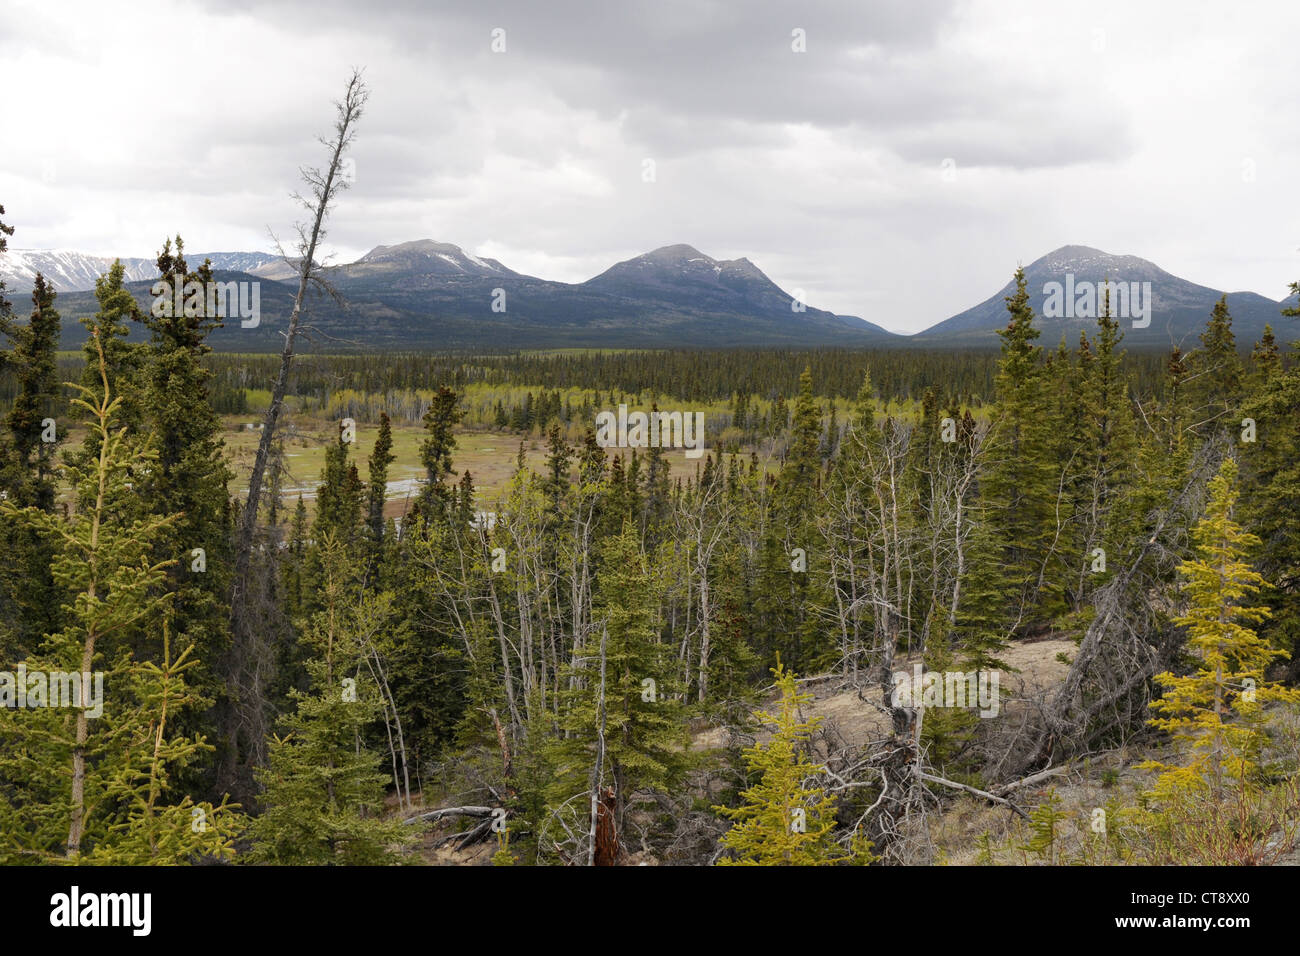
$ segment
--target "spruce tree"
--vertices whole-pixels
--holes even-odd
[[[376,631],[373,618],[382,612],[375,600],[358,592],[345,545],[328,530],[319,542],[323,565],[321,610],[313,615],[301,635],[312,656],[305,662],[311,685],[308,691],[291,691],[295,711],[282,719],[285,732],[272,736],[268,765],[257,773],[264,790],[262,814],[249,826],[253,844],[250,861],[291,865],[375,865],[402,862],[401,848],[414,836],[412,829],[382,816],[385,785],[392,779],[383,770],[383,757],[366,746],[367,731],[382,711],[377,686],[364,664],[366,635]]]
[[[1194,427],[1197,434],[1203,437],[1222,433],[1236,424],[1236,412],[1243,397],[1244,370],[1232,328],[1232,319],[1228,309],[1225,294],[1216,302],[1205,330],[1200,337],[1202,348],[1192,355],[1191,394],[1194,412]]]
[[[383,513],[387,490],[388,470],[397,457],[391,452],[393,444],[390,419],[387,412],[381,412],[378,435],[368,462],[368,492],[366,506],[368,543],[369,577],[373,580],[379,571],[379,559],[383,549],[385,525]]]
[[[592,638],[570,671],[572,689],[563,694],[559,727],[564,736],[552,743],[549,761],[555,772],[546,789],[552,807],[589,788],[591,774],[599,753],[606,776],[596,786],[613,785],[618,803],[617,820],[621,832],[631,796],[638,790],[670,792],[680,783],[685,767],[686,726],[677,692],[672,650],[658,638],[655,619],[656,598],[651,572],[641,551],[634,525],[628,520],[619,535],[606,540],[601,549],[593,618],[605,635],[603,640]],[[604,670],[604,697],[600,695],[602,665]]]
[[[78,861],[183,863],[202,853],[228,857],[235,824],[228,808],[175,797],[176,779],[196,757],[211,749],[199,735],[173,731],[176,712],[200,702],[184,681],[194,657],[187,652],[173,659],[167,635],[173,595],[160,589],[170,560],[155,562],[152,556],[162,535],[180,516],[126,518],[120,502],[135,495],[130,476],[154,466],[157,452],[115,421],[122,400],[111,390],[104,351],[98,350],[99,390],[76,386],[82,397],[72,403],[88,413],[97,438],[98,457],[89,465],[69,464],[68,474],[79,500],[92,503],[66,517],[30,507],[19,511],[11,502],[0,503],[5,520],[30,526],[57,547],[51,571],[69,609],[66,626],[48,635],[39,650],[24,663],[30,673],[86,675],[71,715],[49,706],[23,710],[0,707],[0,778],[10,782],[0,803],[0,831],[10,860],[43,860],[59,854]],[[132,654],[144,634],[157,628],[164,636],[161,664]],[[85,696],[103,691],[101,714]],[[10,698],[15,688],[0,685],[0,694]],[[204,827],[192,825],[202,815]]]
[[[1251,355],[1251,366],[1250,385],[1254,388],[1265,387],[1282,370],[1281,355],[1271,324],[1266,323],[1260,341],[1256,343]]]
[[[972,544],[957,627],[960,643],[970,649],[971,659],[992,662],[1006,637],[1039,622],[1058,608],[1052,597],[1060,582],[1039,581],[1054,532],[1058,485],[1048,456],[1053,444],[1039,345],[1023,269],[1016,270],[1016,294],[1007,297],[1008,325],[998,333],[1002,339],[1002,352],[995,381],[996,402],[990,442],[992,459],[980,483],[978,507],[980,523]]]
[[[834,864],[848,860],[833,840],[835,800],[826,794],[818,779],[826,771],[808,757],[807,742],[821,722],[820,718],[802,719],[800,711],[813,697],[798,691],[793,672],[787,672],[779,662],[772,670],[780,696],[775,716],[760,708],[753,717],[773,731],[769,741],[745,748],[744,755],[751,785],[740,794],[742,802],[736,807],[715,806],[714,811],[734,822],[719,843],[735,855],[719,859],[719,865],[793,866]]]
[[[27,325],[13,330],[15,341],[7,357],[15,372],[17,391],[5,421],[8,434],[3,446],[6,453],[0,465],[0,487],[11,501],[20,506],[32,505],[46,511],[53,508],[56,481],[54,455],[58,443],[45,440],[48,434],[47,421],[53,413],[60,392],[56,363],[60,329],[60,315],[54,307],[55,291],[39,272],[35,277],[32,295],[33,309]]]
[[[1300,364],[1293,364],[1289,369],[1273,372],[1244,405],[1241,413],[1255,423],[1256,441],[1242,444],[1243,469],[1247,479],[1243,485],[1243,512],[1261,541],[1258,553],[1260,569],[1273,585],[1266,593],[1272,615],[1262,626],[1275,645],[1290,649],[1289,679],[1300,677],[1300,432],[1295,425],[1300,419]],[[1300,308],[1283,313],[1300,316]]]
[[[38,272],[32,294],[33,310],[26,326],[15,326],[6,315],[0,315],[0,331],[8,334],[13,348],[0,354],[0,367],[9,366],[13,370],[17,391],[0,435],[0,497],[19,507],[32,506],[49,513],[55,506],[57,471],[54,455],[70,423],[53,419],[60,395],[56,361],[60,329],[59,314],[54,308],[55,291]],[[0,568],[0,650],[14,656],[31,651],[41,636],[59,626],[60,616],[51,569],[52,547],[35,536],[30,527],[0,526],[0,547],[7,558]]]
[[[446,519],[445,510],[451,501],[453,490],[447,478],[453,474],[452,454],[457,444],[453,429],[464,418],[459,397],[455,391],[444,386],[439,388],[422,420],[427,434],[420,451],[420,460],[426,471],[426,485],[422,488],[414,508],[413,517],[423,518],[427,522]]]
[[[1173,619],[1187,631],[1187,647],[1195,662],[1195,670],[1186,676],[1165,672],[1155,676],[1164,694],[1150,705],[1157,716],[1149,723],[1173,734],[1175,740],[1191,746],[1190,760],[1182,767],[1151,761],[1145,765],[1162,771],[1156,786],[1156,796],[1169,796],[1206,787],[1217,801],[1227,779],[1246,781],[1254,771],[1264,735],[1258,727],[1262,704],[1271,700],[1300,700],[1300,693],[1265,681],[1265,672],[1272,661],[1286,653],[1270,646],[1254,629],[1270,615],[1266,606],[1248,603],[1267,583],[1246,561],[1247,554],[1260,541],[1234,520],[1238,468],[1235,459],[1228,457],[1210,483],[1206,514],[1193,530],[1197,556],[1179,565],[1189,605],[1185,613]]]
[[[228,713],[232,705],[224,660],[230,648],[230,592],[234,563],[233,522],[228,485],[234,476],[225,459],[222,422],[209,401],[212,372],[203,362],[211,350],[206,337],[223,323],[207,314],[206,293],[201,303],[188,300],[178,310],[173,297],[160,297],[148,312],[132,313],[152,333],[137,373],[139,410],[148,423],[156,454],[154,465],[138,479],[137,490],[149,514],[177,516],[159,537],[154,560],[170,560],[165,587],[173,596],[172,621],[177,649],[195,648],[196,665],[188,677],[198,692],[215,699],[219,713]],[[210,261],[191,271],[185,261],[181,236],[165,241],[156,262],[163,283],[184,290],[193,282],[205,293],[213,279]],[[116,303],[112,279],[105,287],[110,315],[121,315],[126,303]],[[156,637],[139,647],[141,654],[157,661],[161,650]],[[181,726],[198,727],[200,715],[176,715]]]

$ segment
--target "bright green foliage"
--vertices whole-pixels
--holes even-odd
[[[1061,799],[1054,789],[1049,791],[1046,799],[1030,813],[1030,837],[1020,848],[1024,852],[1033,853],[1042,861],[1050,865],[1057,864],[1060,854],[1058,831],[1068,816],[1060,810]]]
[[[1158,716],[1149,723],[1172,733],[1176,741],[1191,745],[1191,761],[1182,767],[1152,762],[1146,765],[1163,770],[1156,786],[1156,796],[1209,786],[1214,796],[1222,792],[1225,777],[1242,782],[1251,776],[1262,737],[1257,725],[1264,701],[1300,699],[1300,695],[1265,682],[1264,673],[1271,661],[1285,654],[1269,646],[1252,628],[1269,616],[1267,607],[1246,604],[1266,583],[1245,561],[1245,554],[1260,541],[1234,521],[1237,469],[1235,459],[1228,457],[1211,483],[1208,510],[1193,532],[1198,556],[1180,565],[1190,607],[1174,621],[1187,629],[1189,650],[1196,659],[1196,671],[1180,677],[1166,671],[1155,678],[1165,693],[1150,705]]]
[[[164,625],[162,662],[147,661],[135,666],[130,674],[138,707],[129,719],[134,732],[125,741],[129,752],[148,755],[142,762],[132,761],[118,767],[116,776],[104,781],[105,803],[120,807],[118,819],[108,825],[106,837],[84,856],[85,862],[100,865],[161,865],[195,861],[201,857],[229,860],[235,858],[234,840],[244,822],[236,806],[223,799],[222,804],[196,803],[188,794],[177,802],[163,802],[164,795],[175,789],[176,772],[212,749],[202,737],[167,736],[179,712],[203,703],[186,682],[186,672],[194,669],[193,644],[173,660],[167,629]]]
[[[20,511],[7,501],[0,505],[6,521],[30,525],[57,548],[52,568],[55,584],[66,594],[68,624],[46,638],[38,652],[24,662],[29,672],[102,673],[102,714],[94,715],[97,681],[74,707],[0,708],[0,777],[9,783],[0,806],[0,855],[12,862],[40,862],[58,856],[98,862],[183,863],[202,855],[229,856],[236,822],[230,809],[174,796],[176,775],[209,747],[201,737],[173,731],[177,712],[201,702],[186,685],[185,672],[194,666],[188,652],[173,660],[162,619],[169,611],[171,595],[158,592],[167,564],[150,560],[162,531],[176,521],[176,516],[125,519],[121,503],[135,495],[129,477],[153,465],[153,451],[115,423],[120,401],[109,386],[103,351],[97,355],[102,387],[97,392],[77,385],[83,397],[73,403],[90,414],[99,453],[88,465],[70,463],[67,470],[79,500],[90,502],[67,517],[29,508]],[[161,664],[133,657],[130,649],[156,628],[162,632]],[[192,827],[195,809],[203,815],[206,828]]]
[[[825,770],[810,760],[805,745],[820,723],[820,718],[802,720],[799,709],[813,698],[798,691],[793,672],[787,672],[780,663],[772,670],[780,696],[775,716],[761,709],[754,712],[755,718],[772,730],[771,740],[744,749],[749,778],[757,781],[741,793],[742,804],[734,808],[716,806],[714,810],[735,823],[719,842],[736,857],[719,859],[719,865],[831,865],[849,859],[833,841],[835,801],[816,780]]]

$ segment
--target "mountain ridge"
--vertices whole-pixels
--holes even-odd
[[[996,330],[1006,325],[1005,297],[1015,290],[1013,280],[985,300],[912,336],[893,332],[862,318],[818,309],[777,286],[750,258],[717,259],[686,243],[669,244],[616,263],[581,283],[566,283],[525,275],[492,258],[477,256],[450,242],[421,239],[375,246],[353,262],[327,266],[323,274],[350,304],[350,311],[323,300],[313,304],[316,325],[330,336],[377,347],[468,347],[509,342],[512,347],[644,347],[754,345],[996,347]],[[1080,331],[1096,328],[1095,309],[1052,316],[1048,291],[1054,282],[1069,291],[1109,280],[1134,286],[1134,302],[1151,306],[1148,325],[1120,316],[1127,346],[1184,346],[1201,331],[1221,291],[1170,274],[1149,260],[1134,255],[1114,255],[1086,245],[1070,244],[1055,249],[1025,267],[1027,287],[1045,346],[1064,336],[1072,346]],[[262,331],[216,332],[213,345],[236,350],[268,347],[277,321],[287,316],[293,285],[278,281],[296,277],[293,265],[275,254],[234,252],[187,254],[191,267],[210,257],[222,281],[262,281],[264,322]],[[44,264],[56,268],[67,341],[85,337],[75,319],[94,312],[93,277],[106,271],[112,260],[63,250],[12,250],[0,256],[0,277],[16,285],[7,294],[21,303],[23,280]],[[1239,343],[1249,346],[1270,323],[1285,342],[1289,333],[1279,312],[1291,299],[1275,301],[1253,292],[1226,293]],[[122,259],[132,291],[147,307],[150,283],[157,271],[152,259]],[[59,281],[86,288],[60,291]]]
[[[1281,308],[1294,303],[1294,296],[1275,301],[1253,292],[1225,292],[1175,276],[1149,260],[1134,255],[1114,255],[1089,246],[1074,244],[1056,248],[1023,267],[1031,306],[1044,344],[1053,345],[1063,335],[1072,347],[1080,330],[1093,331],[1101,305],[1100,286],[1107,281],[1138,284],[1139,298],[1146,296],[1144,283],[1150,283],[1149,316],[1123,315],[1120,302],[1115,309],[1127,344],[1147,346],[1185,345],[1202,331],[1218,299],[1226,295],[1237,341],[1247,345],[1261,337],[1265,323],[1282,332]],[[1006,298],[1015,292],[1014,276],[995,294],[973,306],[931,326],[910,338],[919,344],[945,343],[963,345],[996,340],[996,331],[1007,323]],[[1062,294],[1071,289],[1090,285],[1095,292],[1091,310],[1066,309],[1066,315],[1050,316],[1054,283]]]

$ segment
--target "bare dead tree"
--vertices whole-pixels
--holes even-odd
[[[283,404],[297,336],[300,332],[308,288],[325,284],[316,256],[319,244],[326,234],[324,224],[337,193],[349,185],[341,174],[344,156],[354,137],[356,125],[369,94],[360,72],[354,70],[347,82],[344,97],[336,105],[334,136],[319,141],[329,150],[330,159],[324,171],[314,167],[301,169],[301,175],[310,188],[310,198],[296,196],[312,218],[309,226],[299,225],[298,285],[282,352],[280,367],[265,416],[250,481],[248,494],[236,533],[235,565],[231,598],[232,643],[223,665],[229,697],[219,718],[224,745],[217,787],[233,793],[250,794],[252,768],[263,759],[267,715],[263,689],[269,677],[268,647],[260,637],[262,589],[250,579],[263,576],[251,573],[263,481]]]
[[[311,228],[299,225],[298,285],[282,352],[280,367],[265,416],[237,540],[237,561],[246,561],[253,539],[263,475],[281,411],[296,340],[304,313],[303,306],[309,286],[322,281],[320,266],[316,259],[317,246],[325,236],[324,222],[337,193],[350,185],[340,174],[344,155],[355,137],[355,126],[361,115],[369,94],[359,71],[354,71],[348,80],[343,100],[336,104],[335,135],[330,141],[321,137],[320,142],[330,150],[330,161],[324,173],[315,167],[301,169],[301,175],[310,188],[311,198],[296,197],[312,217]]]

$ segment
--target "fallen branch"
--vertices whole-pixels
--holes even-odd
[[[925,781],[964,791],[1002,805],[1006,806],[1023,818],[1028,820],[1029,816],[1026,812],[1008,800],[985,791],[960,783],[924,773],[919,773],[920,778]]]
[[[1026,786],[1030,786],[1049,778],[1067,772],[1065,767],[1054,767],[1035,773],[1020,780],[993,788],[990,793],[994,795],[1004,795]]]

